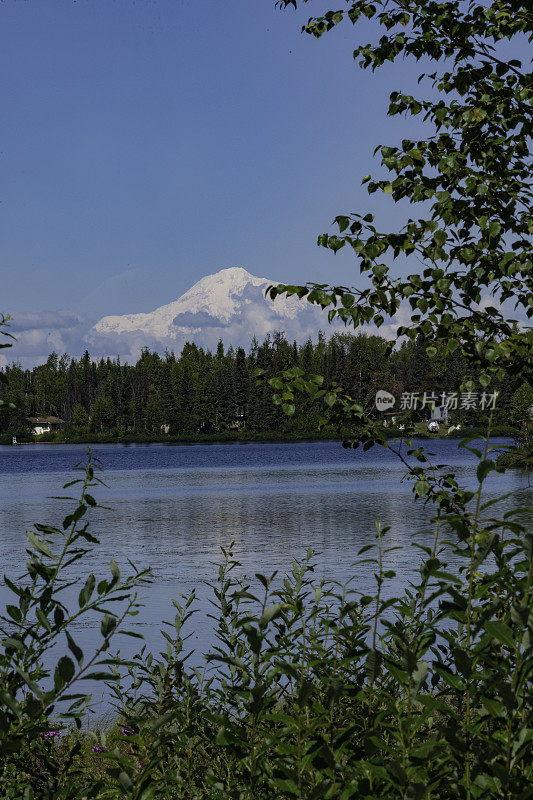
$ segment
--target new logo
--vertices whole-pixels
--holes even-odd
[[[384,390],[377,390],[375,397],[375,404],[376,408],[380,411],[385,411],[390,408],[394,406],[395,402],[395,397],[390,393]]]

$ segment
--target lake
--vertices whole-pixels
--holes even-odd
[[[107,574],[111,555],[123,568],[129,558],[139,565],[152,566],[157,580],[146,592],[146,608],[136,624],[152,648],[161,645],[161,620],[174,618],[170,599],[195,589],[205,612],[209,593],[204,581],[215,578],[220,549],[235,541],[234,553],[247,575],[289,570],[293,557],[302,558],[309,546],[318,552],[319,573],[343,582],[351,578],[355,588],[365,591],[373,588],[373,568],[351,569],[359,548],[375,540],[375,520],[392,527],[387,536],[389,545],[408,545],[411,533],[425,526],[434,508],[412,500],[412,483],[402,479],[406,470],[395,456],[381,448],[344,450],[339,442],[264,443],[177,446],[167,445],[95,445],[92,452],[101,460],[107,485],[94,492],[98,501],[111,509],[91,510],[91,530],[101,541],[82,571],[93,571],[98,579]],[[17,576],[24,561],[25,531],[35,522],[59,524],[72,505],[52,498],[73,475],[71,469],[86,454],[86,446],[42,444],[0,448],[0,509],[1,575]],[[476,458],[454,440],[438,439],[421,443],[434,455],[434,463],[452,465],[462,486],[475,487]],[[531,505],[533,491],[526,473],[510,469],[503,475],[492,473],[487,480],[486,499],[510,492],[506,506]],[[398,573],[390,588],[402,588],[416,566],[416,551],[406,547],[391,554],[388,565]],[[209,625],[203,614],[195,616],[194,642],[202,650],[209,641]],[[97,638],[89,625],[83,636],[88,647]],[[500,448],[509,443],[504,439],[491,441]],[[7,590],[1,586],[0,602],[5,602]]]

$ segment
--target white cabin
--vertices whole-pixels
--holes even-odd
[[[32,417],[27,420],[31,428],[34,435],[40,435],[61,429],[65,424],[64,420],[54,416],[48,416],[44,417]]]

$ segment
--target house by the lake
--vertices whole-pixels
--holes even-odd
[[[44,416],[42,417],[32,417],[27,420],[31,428],[34,435],[41,435],[41,434],[60,430],[65,424],[64,420],[55,416]]]

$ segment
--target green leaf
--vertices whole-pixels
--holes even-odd
[[[23,717],[22,716],[22,708],[19,702],[9,693],[0,689],[0,704],[6,706],[14,714],[19,718]]]
[[[414,487],[416,494],[420,497],[424,496],[429,491],[430,487],[430,483],[422,478],[415,483]]]
[[[339,229],[339,232],[342,233],[349,226],[350,222],[349,218],[346,216],[338,216],[335,221],[338,225]]]
[[[83,653],[80,647],[76,643],[69,632],[65,631],[69,649],[75,657],[77,661],[78,665],[82,666],[83,662]]]
[[[483,697],[482,699],[482,703],[492,717],[498,718],[499,717],[506,717],[506,711],[504,705],[500,702],[494,699]]]
[[[107,671],[101,670],[96,670],[89,673],[84,673],[83,677],[87,680],[93,680],[98,681],[102,680],[109,681],[116,681],[120,680],[120,676],[115,673]]]
[[[95,577],[92,573],[87,579],[85,584],[79,595],[79,607],[81,608],[85,606],[89,601],[91,597],[95,587]]]
[[[42,625],[50,634],[52,630],[50,622],[46,616],[38,606],[36,609],[36,616],[41,625]]]
[[[342,304],[344,308],[350,308],[353,306],[354,302],[355,299],[353,295],[349,294],[344,294],[341,299]]]
[[[243,627],[243,631],[247,639],[251,649],[254,654],[258,654],[260,652],[262,644],[262,637],[257,628],[249,624],[245,624]]]
[[[300,796],[298,786],[293,779],[289,778],[285,778],[279,777],[274,776],[271,780],[273,785],[283,794],[298,797]]]
[[[80,503],[76,509],[72,514],[66,516],[62,524],[64,531],[80,520],[81,518],[87,511],[87,507],[84,503]]]
[[[488,230],[491,237],[495,237],[499,235],[501,231],[501,226],[499,222],[495,221],[494,221],[489,224]]]
[[[134,786],[129,776],[125,771],[121,771],[118,776],[118,781],[122,788],[130,795],[133,790]]]
[[[105,614],[102,619],[100,629],[101,627],[101,633],[103,637],[107,638],[114,629],[116,625],[116,619],[108,614]]]
[[[411,679],[412,683],[411,688],[411,693],[414,699],[421,685],[425,680],[429,673],[429,667],[427,663],[423,661],[418,661],[414,670],[411,675]]]
[[[382,660],[382,656],[380,652],[374,649],[371,649],[368,654],[365,663],[365,671],[370,683],[374,683],[380,672]]]
[[[18,607],[10,604],[6,605],[6,612],[15,622],[19,623],[22,619],[22,613]]]
[[[489,472],[495,469],[495,462],[489,459],[487,459],[480,462],[477,468],[477,478],[479,482],[483,481]]]
[[[242,744],[240,739],[233,734],[228,730],[221,727],[218,731],[215,741],[217,745],[227,746],[240,745]]]
[[[331,236],[328,240],[328,247],[336,253],[340,249],[345,246],[345,241],[343,238],[342,240],[335,236]]]
[[[271,606],[265,610],[260,619],[259,623],[261,626],[265,625],[280,614],[284,607],[284,603],[276,603]]]
[[[515,637],[511,628],[503,622],[494,620],[488,620],[484,626],[486,631],[491,637],[496,639],[509,648],[514,649],[517,643]]]
[[[171,709],[165,712],[160,716],[156,720],[152,725],[151,730],[153,734],[162,727],[168,724],[175,716],[175,711]]]
[[[18,651],[22,653],[24,652],[24,645],[20,640],[13,637],[4,637],[1,641],[6,649],[13,649]]]
[[[37,535],[31,530],[26,530],[26,536],[31,546],[37,551],[45,555],[50,558],[54,558],[50,550],[45,542],[37,537]]]
[[[112,556],[110,564],[110,569],[114,582],[118,582],[120,578],[120,573],[119,568],[114,558]]]
[[[67,656],[62,656],[59,660],[56,667],[56,675],[59,675],[65,683],[69,683],[75,675],[75,667],[73,661]]]

